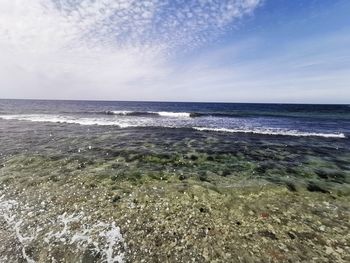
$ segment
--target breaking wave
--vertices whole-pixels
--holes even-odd
[[[216,132],[238,133],[250,133],[254,134],[271,135],[293,136],[300,137],[315,137],[336,138],[346,138],[346,136],[342,133],[322,133],[308,132],[304,132],[293,130],[286,130],[258,129],[238,129],[216,128],[198,127],[194,127],[192,128],[199,131]]]
[[[214,124],[206,119],[199,121],[189,118],[191,114],[183,112],[151,112],[148,114],[156,114],[165,118],[161,120],[152,117],[146,118],[129,117],[129,118],[95,117],[68,116],[44,114],[0,115],[0,119],[36,122],[63,123],[70,124],[87,125],[110,126],[116,126],[120,128],[137,127],[149,127],[172,128],[188,128],[204,132],[245,133],[267,135],[285,136],[308,137],[341,138],[347,138],[344,133],[339,132],[335,133],[303,131],[292,129],[269,127],[255,127],[251,125],[234,127],[222,127],[221,119],[215,119]],[[118,111],[113,113],[113,115],[134,116],[140,116],[138,115],[129,115],[137,113],[132,111]]]
[[[105,114],[110,115],[129,116],[156,116],[163,117],[182,118],[186,118],[193,117],[191,113],[185,112],[172,112],[162,111],[158,112],[146,111],[106,111]]]

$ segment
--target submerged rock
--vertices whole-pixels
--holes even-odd
[[[262,231],[258,232],[259,235],[265,237],[269,238],[273,240],[278,240],[278,239],[274,233],[270,231],[266,230],[264,231]]]
[[[82,260],[81,262],[84,263],[96,263],[100,261],[101,260],[101,256],[100,253],[93,252],[91,249],[87,249],[83,255]]]
[[[186,175],[182,174],[179,176],[179,180],[182,181],[188,178]]]
[[[322,188],[313,182],[310,182],[307,186],[307,190],[311,192],[316,192],[325,193],[329,194],[330,192],[327,190]]]
[[[290,238],[290,239],[294,240],[296,237],[296,235],[292,232],[288,232],[287,234]]]
[[[319,177],[328,181],[332,181],[340,183],[344,183],[346,178],[345,179],[345,174],[340,171],[332,169],[317,169],[315,172]]]
[[[290,182],[286,182],[287,189],[292,192],[296,192],[297,190],[297,189],[295,185],[296,184],[294,184]]]
[[[114,203],[118,202],[121,198],[119,195],[115,195],[112,199],[113,204]]]

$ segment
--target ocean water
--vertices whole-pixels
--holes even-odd
[[[1,156],[4,162],[10,158],[22,154],[52,156],[52,158],[76,160],[81,163],[98,162],[102,163],[112,161],[116,158],[123,157],[124,166],[116,170],[126,178],[132,173],[167,173],[174,170],[176,176],[194,177],[211,173],[219,175],[213,179],[220,181],[221,177],[230,178],[231,182],[224,182],[229,185],[237,184],[241,179],[254,178],[280,184],[299,184],[304,186],[316,184],[321,185],[325,189],[341,188],[349,182],[350,166],[350,105],[305,105],[257,104],[189,103],[147,102],[62,101],[12,100],[0,100],[0,122]],[[134,167],[127,163],[138,163]]]
[[[185,103],[151,102],[116,102],[94,101],[48,101],[14,100],[0,100],[0,119],[37,122],[45,122],[87,125],[115,126],[115,128],[140,127],[175,128],[187,128],[207,132],[248,133],[267,135],[306,136],[345,138],[350,135],[350,105],[305,105],[271,104],[240,104],[218,103]]]
[[[124,102],[0,100],[0,262],[140,262],[144,260],[148,262],[205,262],[207,256],[229,262],[237,258],[259,263],[263,257],[268,262],[286,258],[290,261],[308,262],[319,257],[321,262],[347,261],[349,253],[349,238],[343,238],[349,229],[350,165],[350,107],[346,105],[309,105]],[[254,254],[246,254],[247,248],[251,248]],[[325,254],[325,249],[334,252]],[[280,247],[290,248],[287,252]]]

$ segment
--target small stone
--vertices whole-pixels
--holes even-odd
[[[179,180],[183,181],[184,180],[187,178],[185,175],[182,174],[179,176]]]
[[[207,159],[207,161],[214,161],[214,157],[213,156],[209,156],[205,159]]]
[[[112,198],[112,202],[115,203],[121,199],[122,198],[118,195],[117,195]]]
[[[288,236],[293,240],[297,237],[296,236],[295,234],[291,232],[287,232]]]
[[[270,231],[264,230],[266,231],[259,231],[259,235],[261,235],[261,236],[269,238],[273,240],[278,240],[278,239],[274,233]]]
[[[338,247],[337,249],[336,247],[336,251],[341,254],[345,251],[343,249]]]
[[[99,261],[101,258],[101,254],[99,253],[94,253],[89,249],[87,249],[84,254],[81,262],[84,263],[94,263],[99,262]]]
[[[286,185],[288,190],[292,192],[296,192],[297,190],[296,186],[292,183],[291,182],[287,182]]]
[[[193,162],[194,161],[198,159],[198,156],[192,154],[191,156],[190,154],[190,158]]]
[[[327,194],[331,193],[329,191],[324,189],[312,182],[310,182],[307,187],[307,190],[311,192],[329,193]]]
[[[265,219],[269,218],[269,214],[266,212],[262,212],[261,214],[261,218]]]
[[[208,213],[209,211],[209,209],[204,207],[202,207],[199,209],[201,213]]]
[[[282,222],[279,218],[275,218],[275,221],[279,224],[283,223]]]
[[[231,173],[231,171],[229,170],[224,170],[221,172],[221,176],[226,177],[230,175]]]
[[[326,247],[326,251],[325,251],[327,255],[333,254],[334,252],[333,248],[328,246]]]

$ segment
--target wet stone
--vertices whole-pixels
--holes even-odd
[[[297,232],[299,233],[295,233],[298,238],[302,240],[313,240],[317,238],[317,235],[315,233],[311,232]]]
[[[112,202],[115,203],[119,201],[120,199],[121,201],[121,197],[118,195],[117,195],[112,198]]]
[[[224,170],[221,172],[221,176],[226,177],[230,175],[231,173],[231,171],[229,170]]]
[[[214,161],[215,160],[213,156],[207,156],[206,160],[207,158],[207,161]]]
[[[179,180],[183,181],[183,180],[187,179],[187,176],[183,174],[182,173],[179,177]]]
[[[81,263],[96,263],[100,261],[101,257],[102,256],[98,253],[93,252],[91,249],[88,249],[84,252]]]
[[[318,169],[314,172],[321,178],[330,181],[332,181],[340,183],[344,183],[345,181],[345,177],[344,173],[341,172],[336,170],[330,169]]]
[[[310,182],[307,186],[307,190],[311,192],[316,192],[325,193],[329,194],[330,192],[327,190],[322,188],[313,182]]]
[[[207,176],[206,174],[200,174],[199,176],[199,180],[205,182],[210,182],[210,181]]]
[[[119,176],[114,175],[112,176],[111,177],[112,182],[113,181],[117,181],[118,177]]]
[[[264,231],[260,231],[259,234],[261,236],[269,238],[273,240],[278,240],[278,239],[274,233],[270,231],[266,230]]]
[[[190,155],[189,159],[190,157],[190,160],[194,161],[198,160],[198,156],[191,154],[193,155]]]
[[[296,235],[294,233],[290,232],[287,233],[287,234],[290,238],[290,239],[294,240],[296,237]]]
[[[296,192],[297,190],[296,186],[294,186],[296,185],[290,182],[287,182],[286,185],[288,190],[292,192]]]
[[[199,210],[201,213],[208,213],[209,211],[209,209],[205,207],[200,207]]]

